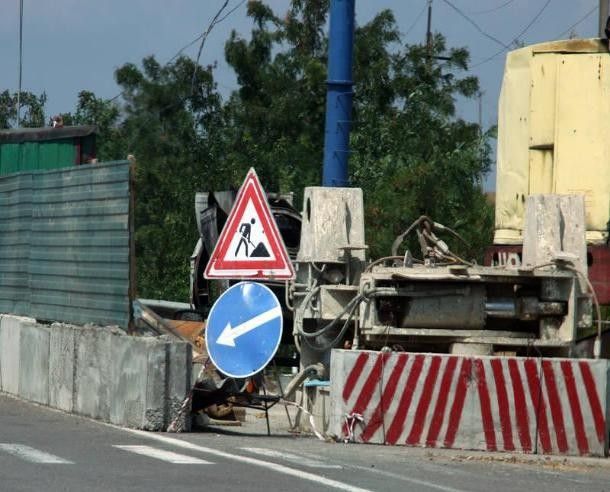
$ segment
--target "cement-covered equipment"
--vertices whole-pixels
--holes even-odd
[[[486,354],[508,347],[512,350],[524,355],[533,347],[556,348],[569,347],[574,343],[577,328],[590,326],[590,308],[584,307],[575,277],[570,271],[516,270],[499,270],[488,267],[437,266],[432,268],[419,265],[408,267],[375,267],[361,277],[361,292],[368,301],[361,304],[359,335],[361,344],[375,349],[397,344],[409,351],[451,351],[455,342],[484,345]]]
[[[295,311],[294,332],[304,366],[316,362],[328,363],[330,348],[343,347],[435,352],[492,354],[498,351],[526,355],[534,351],[548,355],[571,355],[580,330],[592,328],[592,297],[586,276],[586,255],[584,225],[584,199],[578,196],[552,196],[538,195],[529,197],[528,222],[526,228],[523,266],[516,268],[479,266],[455,256],[436,234],[451,230],[425,217],[419,218],[409,230],[418,234],[423,260],[415,261],[409,251],[396,254],[404,235],[397,238],[392,256],[366,265],[361,190],[349,189],[308,188],[305,192],[301,246],[297,257],[298,277],[290,292]]]
[[[353,321],[358,305],[358,287],[361,273],[365,267],[364,216],[362,190],[354,188],[335,188],[311,187],[305,189],[300,246],[296,260],[297,278],[288,293],[294,310],[294,332],[296,344],[300,351],[302,367],[318,362],[329,363],[330,349],[340,343],[349,334],[353,333]]]

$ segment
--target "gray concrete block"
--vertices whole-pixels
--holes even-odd
[[[49,365],[50,331],[47,326],[39,325],[25,322],[21,322],[21,331],[19,355],[19,396],[25,399],[46,405],[49,405]]]
[[[536,266],[549,263],[560,253],[569,253],[576,257],[574,264],[580,271],[587,272],[587,261],[585,203],[583,195],[532,195],[527,197],[526,208],[525,227],[523,233],[523,246],[522,261],[524,266]]]
[[[164,430],[176,417],[191,387],[192,350],[188,344],[156,338],[130,337],[119,330],[92,326],[80,327],[56,323],[50,327],[36,324],[34,320],[9,316],[0,316],[0,389],[26,399],[67,411],[130,427],[157,431]],[[181,423],[185,429],[190,418]]]
[[[167,344],[167,349],[169,354],[168,358],[169,362],[166,376],[167,378],[167,419],[169,424],[175,421],[179,428],[186,430],[190,430],[190,411],[180,413],[182,406],[192,387],[191,383],[192,361],[192,348],[189,344],[182,342],[172,342]]]
[[[54,323],[50,329],[49,383],[49,406],[68,412],[72,412],[74,405],[74,371],[75,367],[74,363],[75,353],[75,327],[58,323]]]
[[[146,400],[145,414],[142,428],[146,430],[157,431],[166,430],[168,423],[167,419],[166,396],[167,392],[166,385],[166,370],[168,363],[169,354],[165,343],[156,343],[148,345],[147,369]]]
[[[110,414],[111,380],[111,340],[114,335],[109,329],[88,327],[75,329],[75,351],[76,357],[75,361],[76,367],[74,385],[75,392],[74,403],[74,412],[83,415],[102,420],[109,421]]]
[[[15,395],[19,394],[20,349],[21,325],[23,319],[18,317],[10,316],[2,316],[0,319],[0,379],[2,383],[2,391]]]
[[[111,352],[110,357],[112,369],[111,378],[110,422],[119,425],[135,428],[141,428],[144,424],[146,397],[148,357],[148,347],[154,340],[125,336],[113,336],[111,340]]]
[[[345,260],[345,254],[342,248],[349,246],[364,246],[365,242],[363,209],[363,197],[362,190],[357,188],[319,187],[307,187],[304,191],[304,205],[301,240],[297,258],[297,262],[336,262]],[[357,249],[351,251],[351,257],[364,262],[365,256],[365,249]]]

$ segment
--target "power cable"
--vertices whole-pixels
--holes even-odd
[[[425,3],[423,7],[413,22],[407,30],[402,36],[406,38],[417,24],[420,19],[426,10],[427,9],[427,5]]]
[[[476,30],[484,36],[506,49],[510,49],[510,46],[506,44],[497,38],[483,30],[480,26],[460,9],[453,4],[453,3],[448,0],[443,0],[446,4],[456,12],[463,18],[473,26],[474,26]]]
[[[230,0],[225,0],[221,7],[213,18],[208,27],[201,37],[201,41],[198,52],[191,82],[191,96],[194,92],[194,88],[196,79],[197,69],[202,51],[208,36],[217,22],[221,14],[227,6]]]
[[[202,33],[190,42],[184,46],[165,63],[170,63],[183,53],[184,51],[192,46],[196,43],[201,40],[205,33]],[[217,25],[228,17],[239,8],[247,1],[245,0],[241,0],[240,2],[223,16],[216,21]]]
[[[549,5],[552,0],[547,0],[543,6],[526,26],[522,29],[520,33],[515,36],[511,42],[512,44],[507,46],[503,49],[486,58],[480,62],[475,64],[471,68],[473,69],[490,61],[511,48],[511,45],[515,43],[528,31],[539,18]]]
[[[23,37],[23,0],[20,0],[19,21],[19,64],[18,83],[16,116],[17,118],[17,128],[21,127],[20,126],[21,120],[21,103],[22,81],[22,73]]]
[[[516,42],[520,40],[520,39],[533,25],[539,18],[546,9],[551,2],[551,0],[547,0],[545,4],[543,6],[534,17],[520,33],[516,36],[514,38],[511,44]]]
[[[480,15],[485,14],[492,13],[501,9],[509,5],[515,1],[513,0],[509,0],[496,7],[484,10],[479,11],[469,12],[470,14],[475,15]]]
[[[246,1],[247,0],[241,0],[237,5],[230,10],[222,17],[217,20],[216,24],[220,23],[230,16],[230,15],[243,5]]]
[[[226,7],[228,3],[228,0],[226,0],[214,17],[206,30],[190,42],[178,50],[165,64],[166,65],[172,62],[181,55],[184,51],[192,46],[199,41],[202,41],[198,54],[196,65],[198,63],[206,38],[214,27],[226,19],[245,3],[247,0],[242,0],[225,14],[223,17],[219,17],[222,12]],[[109,98],[109,103],[114,101],[123,95],[124,91],[122,91],[110,99]],[[193,80],[196,76],[196,68],[193,76]]]
[[[203,36],[203,34],[199,34],[196,38],[186,45],[184,46],[169,59],[167,63],[168,64],[172,62],[182,54],[185,50],[189,48],[200,40]]]
[[[554,37],[558,38],[562,38],[565,35],[572,31],[572,29],[573,29],[584,21],[589,17],[595,12],[599,9],[597,5],[594,7],[582,17],[577,21],[566,29],[566,30]]]

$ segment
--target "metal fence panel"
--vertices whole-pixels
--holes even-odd
[[[114,324],[127,328],[130,320],[131,271],[133,267],[132,212],[130,165],[127,161],[73,167],[43,172],[26,172],[0,177],[0,312],[29,316],[42,320],[53,320],[76,323]]]

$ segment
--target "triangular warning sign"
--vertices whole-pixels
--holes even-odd
[[[295,278],[295,272],[262,188],[255,171],[251,167],[242,186],[205,270],[204,277],[208,279],[220,278],[279,279],[291,280]]]

